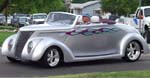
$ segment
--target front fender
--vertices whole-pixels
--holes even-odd
[[[38,37],[28,40],[27,44],[26,44],[24,49],[23,50],[22,55],[23,59],[32,60],[33,61],[37,61],[41,59],[47,49],[52,46],[56,46],[60,48],[61,48],[62,51],[64,55],[64,61],[67,62],[73,61],[73,55],[70,49],[64,44],[62,43],[64,42],[61,42],[55,39],[47,37]],[[38,40],[37,44],[32,52],[30,53],[26,52],[28,51],[27,48],[29,42],[32,41],[36,40],[39,39],[39,42]]]
[[[13,49],[15,46],[17,35],[18,34],[15,34],[10,36],[3,42],[1,50],[1,53],[2,55],[11,57],[15,57],[14,54],[14,49]],[[8,46],[9,42],[12,38],[13,42],[13,45],[11,49],[9,50]]]
[[[132,41],[138,41],[142,47],[143,49],[144,54],[145,53],[149,53],[149,50],[148,45],[145,41],[143,37],[139,34],[133,33],[129,33],[131,34],[128,34],[124,37],[123,38],[120,43],[120,53],[123,57],[125,54],[125,50],[127,45]]]

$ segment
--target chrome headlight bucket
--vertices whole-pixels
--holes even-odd
[[[15,40],[11,39],[10,40],[8,43],[8,50],[10,51],[12,49],[14,41]]]
[[[28,43],[27,50],[29,54],[33,48],[34,44],[33,46],[33,41],[31,41]]]
[[[29,41],[27,45],[27,50],[29,54],[32,53],[38,44],[42,39],[34,39],[30,41]]]

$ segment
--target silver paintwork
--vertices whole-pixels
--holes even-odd
[[[27,60],[36,61],[40,60],[47,49],[52,46],[56,46],[60,48],[62,50],[64,58],[64,62],[68,62],[83,61],[100,59],[116,57],[123,57],[125,53],[125,48],[128,44],[128,43],[132,41],[136,41],[140,43],[142,47],[144,53],[149,53],[148,45],[147,44],[143,38],[137,30],[131,26],[120,24],[116,24],[112,25],[106,24],[101,23],[97,24],[92,23],[87,25],[76,25],[79,16],[73,14],[61,12],[52,12],[55,13],[60,13],[72,15],[76,17],[72,25],[65,25],[67,26],[61,25],[52,25],[45,22],[45,24],[27,26],[20,29],[18,33],[15,35],[13,35],[6,39],[2,46],[2,55],[11,57],[23,60]],[[27,32],[30,31],[34,31],[34,32],[25,44],[21,53],[21,58],[16,57],[15,54],[15,45],[19,36],[18,36],[20,32],[25,31]],[[14,44],[11,50],[8,50],[8,46],[9,42],[12,38],[14,42]],[[33,43],[33,47],[31,51],[32,52],[28,52],[28,44],[32,41]]]

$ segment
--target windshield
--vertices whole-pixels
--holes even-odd
[[[48,17],[47,21],[45,21],[49,24],[62,25],[62,24],[65,25],[72,25],[76,17],[77,16],[69,14],[59,13],[51,13]]]
[[[150,8],[146,8],[145,10],[144,8],[145,17],[146,17],[150,16]]]
[[[46,15],[34,15],[33,18],[36,19],[44,19],[48,16]]]

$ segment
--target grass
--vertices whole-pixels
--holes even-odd
[[[5,39],[9,36],[15,33],[16,32],[0,32],[0,46],[1,46]]]
[[[150,78],[150,71],[127,71],[125,72],[117,72],[103,73],[91,73],[79,74],[71,75],[73,74],[68,75],[56,76],[49,76],[49,78]]]

